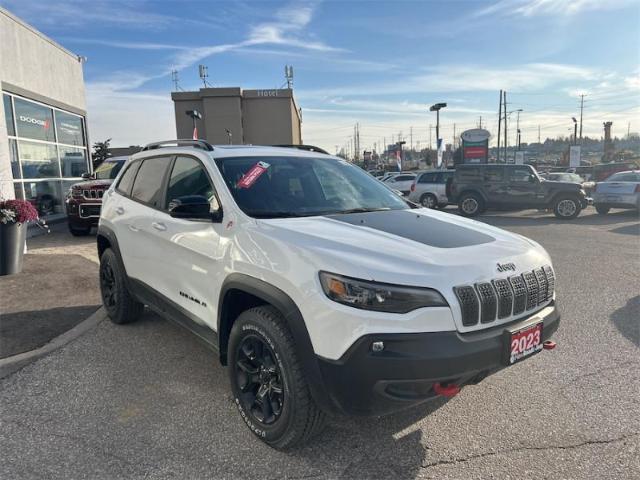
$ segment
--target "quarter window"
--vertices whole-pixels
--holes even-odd
[[[490,182],[499,182],[503,180],[503,167],[487,167],[484,171],[484,177],[485,181]],[[529,173],[527,170],[527,181]]]
[[[430,174],[423,174],[420,178],[418,182],[419,183],[434,183],[436,174],[432,173],[428,173]]]
[[[139,160],[130,164],[128,168],[124,171],[122,176],[117,185],[116,190],[126,195],[130,195],[131,189],[137,172],[140,165]]]
[[[161,195],[165,174],[171,161],[171,157],[158,157],[144,160],[135,179],[132,190],[131,197],[136,200],[147,204],[156,208],[160,207],[162,202]]]

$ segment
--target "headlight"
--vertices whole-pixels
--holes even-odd
[[[396,313],[406,313],[422,307],[434,307],[449,306],[441,294],[435,290],[428,288],[411,287],[366,281],[342,276],[325,272],[320,272],[320,280],[324,291],[328,298],[337,302],[356,308],[376,311]]]

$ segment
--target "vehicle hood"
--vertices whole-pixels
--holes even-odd
[[[98,180],[90,180],[73,184],[72,188],[81,189],[87,189],[102,188],[106,189],[113,183],[113,179],[102,179]]]
[[[546,180],[542,183],[549,188],[555,190],[571,190],[580,189],[582,185],[581,183],[573,182],[567,182],[548,180]]]
[[[428,209],[410,209],[375,212],[298,218],[258,220],[261,230],[272,239],[284,243],[289,252],[298,254],[303,262],[313,262],[315,268],[353,277],[407,285],[437,285],[445,281],[454,285],[469,283],[511,275],[550,263],[548,255],[540,245],[524,237],[472,220]],[[513,263],[517,271],[500,272],[498,264]]]

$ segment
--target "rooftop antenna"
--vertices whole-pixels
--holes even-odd
[[[173,84],[173,91],[180,91],[181,89],[179,85],[179,82],[178,71],[174,69],[172,70],[171,71],[171,80]]]
[[[294,77],[293,71],[293,67],[289,65],[285,65],[285,77],[288,90],[293,88],[293,75]]]
[[[209,86],[207,81],[208,75],[208,67],[202,64],[198,65],[199,71],[199,76],[202,81],[205,88]]]

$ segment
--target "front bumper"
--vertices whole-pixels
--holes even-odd
[[[328,409],[352,415],[383,415],[406,408],[436,396],[434,383],[464,385],[477,383],[489,375],[503,368],[504,336],[505,329],[512,329],[543,321],[543,341],[549,339],[559,326],[560,314],[553,301],[551,304],[527,318],[486,330],[462,334],[455,331],[408,334],[375,334],[363,336],[337,361],[318,358],[325,390],[332,404]],[[384,342],[384,351],[374,353],[371,348],[372,342]]]

